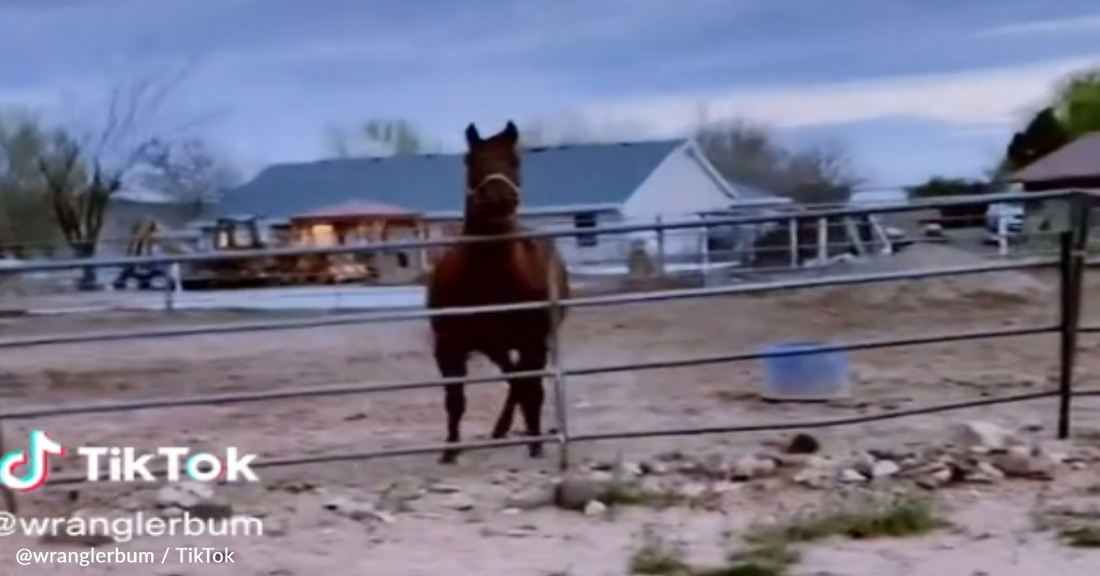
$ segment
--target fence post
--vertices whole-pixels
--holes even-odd
[[[1059,262],[1060,272],[1060,342],[1058,439],[1066,439],[1070,436],[1073,386],[1081,306],[1083,278],[1086,266],[1087,249],[1090,214],[1092,207],[1091,196],[1084,194],[1078,194],[1060,203],[1060,254]]]
[[[818,265],[824,265],[828,260],[830,254],[829,249],[830,236],[829,231],[829,222],[827,218],[820,216],[817,220],[817,247],[816,254]]]
[[[656,230],[657,236],[657,251],[656,260],[657,276],[663,278],[665,274],[667,242],[666,231],[663,227]],[[660,225],[664,221],[660,214],[655,219],[655,224]]]
[[[16,497],[14,491],[7,486],[0,485],[0,492],[2,492],[5,508],[9,512],[13,514],[17,514],[17,506]],[[0,414],[0,457],[8,453],[8,446],[6,445],[3,433],[2,416]]]
[[[997,234],[998,256],[1005,257],[1009,256],[1009,234],[1007,218],[1001,216],[997,217],[996,236]]]
[[[168,266],[165,282],[165,286],[164,303],[165,311],[170,313],[175,311],[175,296],[177,291],[181,289],[181,276],[180,263],[174,262]]]
[[[800,264],[800,221],[793,217],[787,220],[789,259],[789,265],[791,269],[797,269]]]
[[[548,342],[549,362],[553,377],[555,408],[557,419],[557,433],[559,445],[559,470],[563,473],[567,472],[570,465],[569,442],[570,438],[568,413],[569,405],[565,387],[565,377],[563,371],[559,332],[564,317],[560,291],[558,285],[560,280],[557,265],[560,261],[557,257],[548,258],[549,306],[551,329]]]

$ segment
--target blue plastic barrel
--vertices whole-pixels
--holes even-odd
[[[848,363],[844,352],[827,350],[828,343],[807,341],[783,343],[769,347],[761,352],[765,376],[759,393],[763,399],[778,401],[825,401],[846,397],[850,394],[850,383]],[[802,354],[792,355],[794,351]]]

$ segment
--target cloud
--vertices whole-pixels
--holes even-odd
[[[1091,32],[1100,31],[1100,14],[1095,15],[1079,16],[1067,18],[1023,22],[1000,26],[981,31],[974,36],[981,38],[996,38],[1061,34]]]
[[[0,0],[0,52],[21,54],[0,69],[0,102],[27,102],[48,109],[90,108],[123,73],[130,77],[197,57],[200,68],[173,99],[166,124],[214,111],[218,119],[202,127],[213,137],[253,163],[314,158],[322,154],[324,129],[383,116],[406,117],[456,147],[466,121],[502,125],[506,119],[537,120],[551,135],[577,133],[603,139],[671,136],[687,133],[705,115],[712,119],[749,117],[792,129],[904,116],[933,120],[935,137],[922,131],[915,165],[935,155],[919,149],[974,147],[1042,99],[1054,78],[1100,60],[1089,34],[1060,34],[1064,30],[1096,29],[1095,0],[998,0],[946,4],[943,0],[917,2],[768,0],[557,0],[420,0],[413,2],[262,0],[67,0]],[[911,126],[883,126],[855,136],[878,143],[912,137]],[[1028,34],[1026,42],[989,40]]]
[[[827,123],[848,122],[887,116],[912,115],[966,125],[1002,125],[1018,120],[1019,116],[1048,96],[1052,85],[1056,80],[1085,66],[1100,64],[1100,52],[1095,57],[1062,59],[1030,65],[938,75],[934,74],[792,87],[752,87],[721,91],[648,96],[605,102],[588,108],[583,112],[593,122],[605,121],[632,124],[644,119],[653,135],[682,134],[698,123],[702,115],[710,119],[749,118],[789,127]]]

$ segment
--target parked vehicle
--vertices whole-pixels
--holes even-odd
[[[1023,234],[1026,215],[1025,207],[1019,203],[997,203],[989,205],[986,215],[984,241],[988,244],[997,244],[1003,234],[1009,242],[1018,240]]]

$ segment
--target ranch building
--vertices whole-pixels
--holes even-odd
[[[726,211],[732,208],[789,203],[771,194],[731,183],[721,177],[693,139],[642,142],[590,144],[530,148],[522,151],[523,192],[521,217],[525,226],[542,229],[572,228],[576,234],[558,240],[564,256],[571,264],[621,262],[640,235],[614,236],[585,233],[586,229],[616,223],[682,219],[688,216]],[[367,158],[345,158],[271,165],[241,187],[226,191],[216,209],[218,215],[252,214],[270,220],[288,220],[331,207],[367,202],[396,207],[422,215],[427,236],[452,233],[462,216],[464,168],[461,154],[428,154]],[[699,232],[662,234],[664,252],[700,252],[703,241]]]

